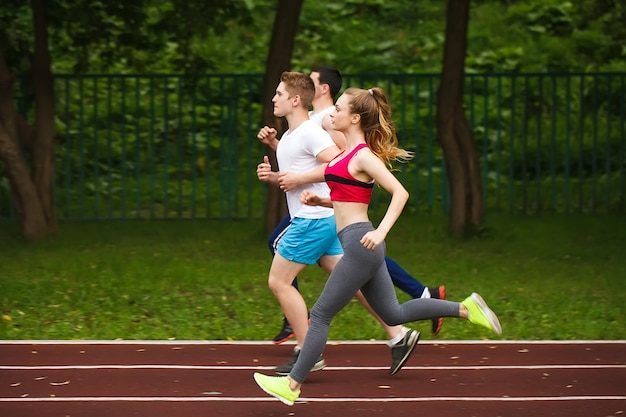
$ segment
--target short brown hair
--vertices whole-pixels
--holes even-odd
[[[315,86],[313,81],[309,75],[303,73],[286,71],[281,74],[281,82],[283,82],[288,93],[292,96],[299,95],[303,106],[307,109],[312,105],[312,102],[315,95]]]

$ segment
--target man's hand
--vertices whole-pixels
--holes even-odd
[[[268,157],[264,156],[263,163],[260,163],[257,167],[257,176],[260,181],[267,182],[272,182],[272,178],[276,180],[276,173],[272,172]]]
[[[276,150],[278,142],[277,135],[277,130],[268,126],[264,126],[264,127],[260,129],[259,133],[257,134],[257,138],[264,144],[270,147],[274,150]]]
[[[281,189],[286,192],[295,189],[300,183],[300,179],[301,175],[296,173],[288,172],[278,173],[278,183]]]

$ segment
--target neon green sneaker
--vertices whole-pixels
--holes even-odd
[[[254,373],[254,378],[259,387],[268,394],[273,396],[282,402],[287,405],[292,406],[299,396],[301,391],[300,390],[294,391],[290,389],[287,377],[281,376],[269,376],[258,373]]]
[[[468,309],[469,315],[469,321],[475,324],[481,325],[490,329],[491,329],[499,335],[503,334],[500,322],[495,313],[488,307],[486,303],[480,295],[476,293],[473,293],[461,303]]]

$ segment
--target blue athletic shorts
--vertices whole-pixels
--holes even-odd
[[[337,235],[336,226],[334,215],[329,217],[320,219],[294,218],[279,239],[276,250],[282,257],[295,262],[308,265],[315,264],[323,255],[342,255],[343,251]]]

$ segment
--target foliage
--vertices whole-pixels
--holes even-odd
[[[349,1],[332,5],[322,2],[306,2],[300,22],[300,32],[297,39],[294,66],[306,70],[315,64],[331,63],[346,73],[368,72],[405,73],[431,71],[433,62],[439,65],[442,52],[444,22],[442,4],[436,5],[432,2],[382,1]],[[386,38],[381,38],[380,33],[394,34]]]
[[[262,202],[263,188],[253,187],[254,198],[247,195],[252,171],[263,150],[251,139],[259,123],[261,79],[255,75],[264,71],[275,2],[268,0],[222,0],[217,2],[164,0],[113,2],[82,0],[51,2],[50,46],[56,75],[58,147],[56,183],[61,212],[73,217],[78,210],[96,217],[103,213],[171,213],[185,217],[196,210],[222,214],[225,207],[243,203],[248,212]],[[606,206],[623,207],[623,189],[616,187],[623,175],[623,131],[616,122],[623,118],[624,92],[619,77],[626,69],[625,6],[614,0],[502,2],[482,0],[472,2],[467,63],[466,99],[473,129],[481,150],[488,199],[507,190],[559,188],[557,207],[567,206],[569,188],[579,189],[578,207],[597,207],[597,201],[582,196],[611,194]],[[346,86],[380,84],[392,94],[402,144],[419,156],[399,174],[416,197],[415,207],[435,199],[445,206],[446,195],[443,156],[433,137],[434,100],[443,44],[444,3],[432,0],[351,0],[340,3],[305,1],[294,51],[293,69],[307,71],[314,64],[334,64],[346,74]],[[0,40],[18,77],[15,96],[20,110],[32,119],[33,103],[28,72],[32,41],[31,9],[21,1],[7,0],[0,9]],[[551,71],[572,72],[610,69],[616,77],[592,75],[560,79],[528,74]],[[10,216],[7,181],[0,182],[0,214]],[[516,193],[505,205],[526,212],[527,204],[546,205],[521,201]],[[212,197],[215,192],[223,192],[227,205]],[[237,74],[218,82],[219,73]],[[116,74],[99,79],[88,73]],[[143,78],[132,75],[140,72],[154,73]],[[83,77],[71,78],[62,73],[79,73]],[[484,72],[496,73],[482,80]],[[506,77],[511,73],[520,74],[519,78]],[[166,74],[183,73],[184,78]]]
[[[202,0],[131,0],[123,2],[105,2],[100,0],[52,1],[49,9],[51,17],[50,44],[55,72],[108,73],[260,73],[264,71],[276,2],[269,0],[224,0],[207,2]],[[513,2],[484,0],[472,2],[469,32],[467,67],[471,71],[626,71],[626,30],[623,23],[626,19],[626,7],[618,0],[587,0],[576,2],[560,0]],[[302,12],[294,52],[293,69],[307,71],[313,64],[331,64],[348,73],[373,72],[398,73],[438,72],[441,64],[445,23],[445,2],[430,0],[411,1],[407,0],[350,0],[339,3],[306,1]],[[6,0],[0,12],[0,19],[5,23],[0,31],[0,39],[18,75],[27,71],[32,32],[29,6],[17,0]]]
[[[201,0],[184,1],[178,0],[130,0],[122,2],[114,2],[97,0],[51,1],[47,10],[50,17],[49,40],[54,72],[94,73],[179,72],[198,74],[220,67],[216,57],[210,54],[205,55],[199,45],[210,42],[232,31],[233,26],[240,25],[247,27],[251,19],[249,2],[234,0],[205,1]],[[0,16],[9,23],[3,31],[0,39],[8,43],[9,62],[17,73],[27,72],[29,63],[25,59],[32,51],[32,22],[30,7],[22,2],[9,0],[10,7],[5,9]]]
[[[56,76],[58,138],[56,191],[59,213],[63,219],[94,218],[247,217],[261,215],[266,189],[254,176],[255,166],[262,158],[264,150],[255,137],[260,118],[262,77],[257,75],[208,75],[195,80],[184,76],[151,75],[147,76]],[[619,117],[623,98],[623,74],[467,74],[465,101],[469,120],[480,151],[487,208],[508,212],[619,211],[624,209],[624,185],[623,131]],[[345,85],[380,85],[390,93],[401,145],[415,152],[416,158],[408,164],[399,167],[398,176],[411,192],[410,210],[430,212],[447,208],[447,194],[443,153],[435,140],[434,125],[435,101],[438,76],[434,74],[347,74]],[[0,184],[0,215],[10,217],[6,194],[7,186]],[[373,207],[384,204],[386,196],[381,192]]]
[[[258,120],[260,112],[258,97],[260,78],[247,76],[216,77],[208,75],[191,81],[187,76],[110,76],[58,77],[56,90],[60,100],[57,121],[60,147],[57,152],[59,202],[68,216],[77,208],[66,205],[67,201],[78,201],[94,208],[83,212],[89,217],[98,217],[107,212],[116,216],[145,217],[147,213],[154,215],[155,206],[163,206],[158,215],[168,217],[170,210],[183,218],[198,210],[214,216],[223,211],[218,208],[232,197],[237,200],[237,183],[243,183],[244,190],[248,188],[254,164],[263,158],[250,129],[252,119]],[[206,209],[190,207],[206,203]]]

